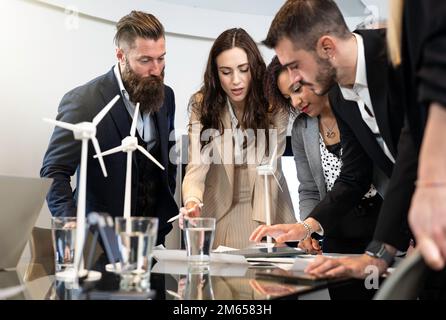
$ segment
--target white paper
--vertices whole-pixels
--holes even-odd
[[[277,257],[273,258],[264,257],[261,257],[257,258],[247,258],[248,262],[259,262],[276,263],[293,264],[295,259],[295,258],[282,257],[284,258]]]
[[[218,253],[232,251],[239,250],[239,249],[228,247],[220,245],[221,246],[219,246],[214,250],[213,251],[214,253]]]
[[[154,258],[158,261],[188,261],[187,255],[185,250],[169,250],[154,250],[153,252]],[[212,263],[217,263],[240,264],[248,264],[248,262],[244,256],[238,255],[218,253],[211,253],[210,258]]]
[[[211,276],[237,277],[243,277],[248,269],[249,265],[247,264],[229,264],[215,263],[211,263],[209,272]],[[187,275],[189,272],[188,265],[181,261],[159,261],[153,266],[152,271],[154,273],[168,274]]]
[[[253,243],[247,247],[246,247],[242,249],[259,248],[271,248],[275,246],[275,244],[273,243],[266,243],[262,242],[264,243]],[[220,245],[212,252],[219,253],[231,251],[239,250],[241,249],[229,247]]]

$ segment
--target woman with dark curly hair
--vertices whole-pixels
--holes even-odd
[[[300,241],[299,246],[311,252],[315,253],[320,251],[319,243],[310,237],[313,225],[319,225],[319,233],[323,235],[323,230],[315,219],[308,216],[333,186],[340,173],[342,165],[341,157],[342,151],[340,140],[340,134],[335,116],[331,108],[327,95],[318,96],[305,85],[293,86],[286,69],[282,68],[278,58],[274,57],[267,69],[264,84],[264,89],[269,102],[277,108],[287,110],[297,118],[293,123],[291,142],[296,165],[298,179],[300,183],[299,188],[299,198],[301,223],[287,225],[283,224],[269,227],[261,227],[254,232],[250,239],[255,240],[267,233],[277,233],[277,242],[302,239],[297,235],[306,234],[305,240]],[[360,205],[352,210],[346,217],[351,220],[346,225],[351,225],[352,219],[357,219],[357,230],[348,230],[340,220],[334,232],[324,235],[323,246],[323,252],[354,253],[362,253],[372,238],[376,220],[382,200],[372,185]]]
[[[266,67],[255,42],[243,29],[235,28],[224,31],[215,41],[210,52],[204,76],[204,83],[200,90],[192,96],[189,106],[190,113],[189,134],[189,161],[183,183],[182,190],[185,207],[181,209],[182,215],[194,216],[215,217],[217,221],[214,246],[223,245],[238,248],[249,246],[249,236],[256,227],[267,222],[265,211],[265,195],[270,198],[271,223],[292,223],[296,221],[286,182],[281,169],[280,157],[285,149],[285,139],[289,116],[285,109],[272,113],[263,92],[263,79]],[[263,176],[258,176],[257,167],[267,163],[275,164],[276,183],[270,175],[269,186],[269,194],[265,193]],[[203,202],[203,207],[198,206]]]

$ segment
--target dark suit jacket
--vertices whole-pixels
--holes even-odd
[[[370,95],[380,133],[395,159],[397,152],[397,146],[401,129],[403,125],[403,105],[392,103],[394,96],[389,94],[390,87],[396,81],[401,81],[400,74],[392,71],[387,59],[387,55],[384,30],[359,30],[354,32],[361,35],[364,41],[366,65],[367,77]],[[363,120],[356,102],[345,100],[342,96],[339,86],[335,86],[330,93],[330,100],[333,104],[333,108],[337,118],[341,118],[346,126],[342,126],[343,131],[351,131],[355,139],[360,142],[364,150],[372,161],[382,170],[387,177],[391,176],[393,165],[389,159],[384,153],[376,140],[374,135]]]
[[[418,155],[422,139],[429,106],[432,102],[437,102],[446,107],[446,17],[446,2],[431,0],[413,0],[404,2],[404,22],[402,46],[402,63],[401,67],[404,77],[401,87],[394,91],[394,95],[405,108],[407,119],[398,147],[398,155],[388,191],[388,200],[384,201],[375,233],[375,239],[391,244],[403,251],[406,247],[410,234],[406,232],[406,238],[396,238],[392,235],[401,230],[403,225],[407,225],[407,216],[410,206],[411,198],[415,189],[414,184],[417,177]]]
[[[322,164],[319,142],[319,122],[317,118],[312,118],[302,114],[295,120],[293,124],[291,140],[299,183],[299,198],[300,216],[303,221],[327,194]],[[361,200],[358,206],[352,208],[349,212],[345,212],[342,216],[332,213],[337,218],[336,227],[329,227],[325,232],[324,249],[328,246],[333,250],[328,252],[351,252],[352,248],[351,243],[355,241],[356,248],[360,247],[361,242],[371,241],[382,199],[378,195],[372,199]],[[333,238],[338,239],[333,245]]]
[[[343,164],[341,172],[332,189],[309,215],[319,221],[327,234],[335,232],[340,221],[347,221],[343,218],[353,207],[357,206],[369,188],[373,178],[373,165],[377,166],[389,179],[392,172],[393,166],[378,144],[374,135],[363,120],[356,102],[348,101],[344,99],[337,84],[329,93],[330,102],[338,123],[341,135],[341,142],[343,150],[342,158]],[[362,36],[364,42],[367,78],[370,95],[375,113],[378,126],[382,136],[391,152],[395,156],[400,132],[403,122],[403,114],[397,107],[389,108],[391,98],[388,94],[388,75],[390,67],[387,61],[385,34],[384,30],[361,30],[356,32]],[[391,75],[399,76],[398,72]]]
[[[81,152],[81,142],[74,139],[72,132],[67,130],[56,127],[51,138],[48,149],[45,155],[40,173],[42,177],[52,177],[54,181],[47,196],[48,206],[53,216],[76,216],[76,191],[73,192],[70,183],[71,177],[79,168]],[[90,141],[88,155],[86,212],[97,211],[106,212],[114,217],[123,215],[126,166],[126,153],[118,153],[104,158],[108,175],[107,179],[103,175],[98,160],[93,158],[94,150]],[[161,109],[155,116],[159,132],[161,158],[157,160],[167,169],[160,174],[159,188],[160,189],[156,215],[159,219],[158,243],[163,242],[165,236],[171,229],[171,225],[166,223],[168,219],[178,213],[178,208],[173,197],[175,191],[176,171],[176,165],[169,162],[169,152],[175,141],[169,141],[169,135],[174,129],[174,122],[175,106],[173,89],[165,85],[165,96],[164,103]],[[112,69],[107,73],[69,92],[63,97],[59,106],[57,120],[72,123],[78,123],[91,120],[113,97],[120,93],[118,84]],[[120,145],[123,138],[129,135],[131,122],[128,112],[121,97],[97,127],[97,136],[102,152]],[[132,195],[131,204],[133,213],[136,206],[138,171],[135,155],[133,156],[132,181]]]

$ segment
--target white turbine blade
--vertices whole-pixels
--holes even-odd
[[[98,114],[93,118],[92,122],[95,126],[99,124],[99,123],[108,112],[119,99],[120,97],[120,95],[116,95]]]
[[[100,164],[104,177],[107,177],[107,172],[105,166],[104,161],[101,155],[100,156],[101,152],[100,147],[97,139],[95,138],[97,137],[92,137],[91,139],[95,150],[97,155],[99,155],[98,158]]]
[[[274,165],[273,164],[277,155],[277,144],[276,146],[273,153],[270,161],[270,165]]]
[[[278,186],[281,191],[282,193],[283,191],[283,190],[278,179],[277,178],[274,172],[272,174]]]
[[[46,118],[42,119],[46,122],[50,123],[62,128],[73,131],[78,130],[77,126],[74,124],[72,124],[64,122],[51,119]]]
[[[122,152],[124,151],[124,147],[123,146],[120,146],[113,148],[100,154],[98,154],[94,155],[94,158],[98,158],[100,156],[104,157],[118,152]]]
[[[139,111],[139,103],[136,104],[136,105],[134,114],[131,128],[130,135],[133,137],[135,137],[136,131],[137,120]]]
[[[165,170],[165,168],[150,154],[147,150],[142,147],[138,145],[137,148],[153,162],[163,170]]]

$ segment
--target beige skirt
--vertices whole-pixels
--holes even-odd
[[[234,191],[233,202],[228,213],[224,215],[221,219],[217,221],[216,230],[213,246],[215,248],[221,245],[239,249],[244,248],[251,244],[249,240],[250,235],[261,223],[252,219],[252,204],[251,206],[252,196],[249,186],[249,181],[248,168],[245,164],[244,166],[235,166],[234,177]]]

